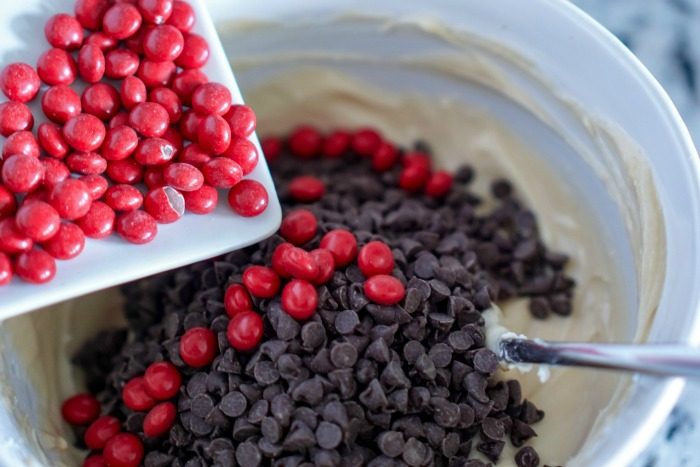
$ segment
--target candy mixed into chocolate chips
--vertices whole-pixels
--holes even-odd
[[[493,303],[512,297],[530,297],[532,316],[543,320],[551,313],[569,315],[574,283],[563,271],[567,257],[548,251],[538,236],[535,216],[515,198],[511,185],[503,179],[493,183],[494,208],[482,214],[479,198],[467,189],[474,173],[468,166],[454,173],[433,172],[425,143],[402,152],[368,129],[353,134],[338,131],[324,138],[307,126],[291,135],[286,146],[274,138],[264,142],[285,210],[282,232],[253,247],[124,286],[128,330],[104,331],[83,346],[73,360],[86,373],[88,390],[97,396],[103,412],[122,420],[122,430],[138,435],[143,442],[143,466],[267,465],[284,466],[482,466],[476,455],[497,463],[507,441],[519,449],[514,459],[519,466],[539,466],[538,454],[526,444],[544,413],[522,397],[519,382],[497,379],[498,357],[484,346],[484,321],[480,314]],[[163,385],[181,379],[180,391],[173,397],[156,397],[153,384]],[[158,404],[176,404],[177,416],[166,423],[153,414]],[[250,306],[262,319],[263,334],[258,336],[255,319],[238,324]],[[284,294],[295,283],[309,284],[312,293]],[[310,295],[316,299],[310,319],[303,316]],[[160,363],[162,377],[153,379],[158,361],[170,362],[177,371]],[[75,428],[80,441],[85,428]]]

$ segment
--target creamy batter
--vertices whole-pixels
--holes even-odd
[[[504,327],[532,336],[548,339],[594,341],[622,340],[625,336],[623,284],[615,260],[604,247],[598,224],[581,203],[578,196],[557,177],[552,170],[502,123],[484,111],[468,108],[449,99],[430,99],[416,95],[403,95],[371,86],[325,68],[300,67],[246,92],[247,101],[256,109],[261,134],[284,133],[300,122],[315,124],[324,131],[337,127],[375,126],[390,139],[408,145],[418,138],[429,141],[441,166],[451,169],[466,161],[477,168],[477,191],[484,191],[491,179],[502,176],[513,180],[519,197],[537,212],[543,238],[551,249],[567,253],[571,258],[569,273],[578,281],[572,317],[536,321],[530,317],[524,299],[501,303]],[[12,378],[2,397],[23,408],[12,413],[20,429],[27,433],[27,447],[37,454],[36,465],[59,465],[58,458],[70,465],[76,457],[61,433],[62,424],[58,412],[61,399],[77,390],[67,357],[82,341],[118,318],[118,302],[110,292],[7,321],[1,326],[0,373],[18,367],[18,361],[27,363],[23,373]],[[664,261],[663,224],[651,179],[638,148],[610,125],[586,115],[574,104],[561,100],[588,130],[597,150],[569,141],[607,184],[608,190],[621,209],[634,250],[638,275],[640,316],[635,338],[644,339],[658,300]],[[544,464],[575,464],[570,458],[595,437],[590,434],[615,407],[613,401],[624,397],[628,379],[600,371],[553,369],[548,383],[541,385],[534,374],[503,374],[522,380],[524,394],[547,412],[545,419],[534,427],[540,436],[532,441]],[[526,61],[494,45],[429,22],[381,22],[375,19],[344,18],[340,21],[372,21],[389,33],[400,28],[413,28],[458,45],[463,50],[452,57],[398,57],[396,62],[490,86],[531,110],[533,114],[567,137],[565,130],[521,90],[511,84],[490,59],[506,60],[529,73]],[[295,61],[294,56],[244,57],[237,68],[254,67],[277,60]],[[503,453],[502,465],[512,464],[512,451]],[[362,56],[347,59],[362,61]]]

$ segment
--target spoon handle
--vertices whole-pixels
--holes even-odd
[[[532,363],[553,365],[574,366],[621,370],[663,376],[678,376],[700,378],[700,349],[684,346],[668,344],[647,344],[643,345],[621,344],[591,343],[559,342],[513,338],[500,340],[500,358],[507,363]]]

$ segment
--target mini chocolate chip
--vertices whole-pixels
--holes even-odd
[[[386,456],[392,458],[400,456],[404,449],[404,438],[402,433],[397,431],[384,431],[377,436],[377,445],[382,453]]]
[[[346,369],[340,369],[334,370],[328,373],[328,379],[333,384],[340,394],[341,398],[346,399],[355,395],[357,389],[353,370],[351,367]]]
[[[196,397],[198,395],[206,393],[206,385],[207,373],[200,372],[194,374],[187,383],[186,387],[188,395],[192,398]]]
[[[452,358],[452,349],[447,345],[443,343],[437,343],[431,347],[428,354],[437,368],[444,368],[450,365]]]
[[[547,299],[543,297],[536,297],[530,300],[529,309],[532,316],[538,319],[546,319],[550,315],[551,311],[550,305]]]
[[[145,413],[132,413],[127,416],[125,423],[125,426],[128,431],[133,432],[138,432],[142,431],[143,423],[145,417]]]
[[[337,425],[323,420],[318,426],[315,433],[316,439],[319,446],[324,449],[334,449],[341,443],[343,435],[341,428]]]
[[[431,279],[434,277],[435,271],[439,266],[439,262],[435,256],[429,253],[418,256],[414,264],[414,274],[418,277],[422,279]]]
[[[272,414],[282,426],[288,426],[290,422],[294,409],[294,405],[292,399],[288,394],[282,393],[277,396],[271,401],[270,408]]]
[[[360,359],[357,363],[355,367],[355,371],[358,382],[362,384],[368,384],[370,381],[378,376],[378,367],[376,363],[372,361],[365,359]]]
[[[335,318],[335,329],[341,334],[350,334],[354,332],[360,323],[357,313],[353,310],[346,310],[338,313]]]
[[[259,433],[259,428],[249,422],[243,417],[238,417],[234,422],[232,433],[233,439],[237,441],[244,441],[250,437],[255,435]]]
[[[538,422],[544,417],[544,412],[538,409],[531,401],[525,400],[523,403],[520,416],[520,419],[524,422],[528,424],[533,424]]]
[[[220,410],[226,415],[233,418],[238,417],[244,413],[247,407],[247,400],[241,392],[233,391],[224,396],[220,402],[219,405]]]
[[[512,423],[510,433],[510,439],[513,446],[518,447],[522,446],[525,442],[536,435],[535,430],[527,424],[517,419],[512,419]]]
[[[412,384],[404,372],[398,359],[394,359],[386,365],[380,376],[380,380],[383,386],[388,389],[403,388],[409,388]]]
[[[294,420],[287,435],[284,440],[282,445],[285,450],[294,451],[312,447],[316,442],[314,434],[310,428],[304,423],[299,420]]]
[[[427,380],[431,380],[435,379],[436,375],[436,369],[435,364],[431,358],[427,354],[423,354],[418,357],[415,364],[415,368],[420,376]]]
[[[314,349],[323,344],[326,339],[326,333],[322,324],[314,320],[303,325],[301,329],[301,338],[303,346],[308,349]]]
[[[313,455],[313,462],[314,466],[319,467],[335,467],[341,464],[341,456],[337,451],[333,450],[317,450]]]
[[[434,397],[430,400],[430,404],[433,410],[436,423],[445,428],[452,428],[457,426],[460,420],[460,409],[458,405],[447,400],[447,399],[440,397]]]
[[[445,430],[438,425],[437,424],[428,422],[423,425],[425,433],[426,438],[429,444],[434,448],[438,448],[444,438],[446,433]]]
[[[516,453],[515,458],[516,465],[519,467],[537,467],[540,461],[539,457],[536,451],[532,447],[528,446],[522,448]]]
[[[304,402],[312,406],[317,404],[322,400],[324,393],[320,380],[314,377],[300,383],[292,390],[291,395],[293,400],[299,402]]]
[[[197,416],[202,418],[206,417],[211,410],[214,406],[214,402],[211,396],[205,393],[206,394],[200,394],[192,399],[191,404],[191,410],[193,414]]]
[[[423,425],[420,418],[416,416],[407,416],[397,419],[392,425],[392,430],[399,431],[403,432],[404,437],[413,437],[420,438],[425,436]]]
[[[474,356],[473,360],[474,368],[478,371],[484,374],[489,375],[493,374],[498,367],[498,358],[496,354],[492,351],[488,349],[479,349]]]
[[[279,371],[275,367],[274,363],[269,361],[259,361],[255,366],[253,372],[255,379],[259,384],[263,386],[270,385],[278,381],[280,376]]]
[[[267,356],[270,360],[275,361],[286,351],[288,347],[288,343],[280,340],[272,339],[263,342],[260,346],[260,354]],[[303,338],[303,328],[302,330],[302,340]]]
[[[280,441],[282,436],[283,432],[282,428],[280,424],[273,416],[267,416],[262,419],[261,424],[261,430],[262,436],[272,443],[276,443]]]
[[[460,436],[454,432],[449,433],[441,440],[440,447],[442,454],[449,459],[455,457],[459,451],[460,445]]]
[[[380,383],[377,379],[373,379],[365,390],[359,394],[359,401],[370,410],[378,410],[384,407],[388,404],[385,393]]]
[[[295,379],[299,377],[302,364],[301,358],[297,355],[287,353],[280,356],[277,362],[277,367],[281,377],[289,381]]]
[[[390,360],[391,356],[389,348],[385,340],[383,339],[376,339],[368,346],[365,352],[364,357],[372,359],[380,363],[386,363]]]
[[[417,361],[420,356],[425,354],[425,349],[423,345],[419,341],[415,340],[410,340],[404,345],[403,350],[403,354],[404,358],[409,364],[413,364]]]
[[[411,437],[406,441],[403,453],[402,454],[402,458],[410,467],[419,467],[425,463],[429,454],[429,450],[426,445],[415,438]]]
[[[256,444],[250,441],[245,441],[237,446],[235,452],[235,457],[238,464],[242,466],[251,467],[257,467],[262,462],[262,456]]]
[[[335,343],[331,345],[330,355],[330,359],[333,365],[337,368],[350,368],[356,363],[358,356],[357,351],[354,346],[348,343]]]
[[[318,423],[318,417],[316,411],[308,407],[300,406],[295,409],[293,415],[293,419],[303,422],[308,427],[313,430],[317,427]]]
[[[505,445],[505,442],[501,441],[483,441],[477,445],[477,450],[484,454],[488,459],[495,463],[498,461]]]
[[[255,424],[260,424],[267,414],[269,410],[269,401],[262,399],[254,403],[250,408],[248,412],[247,419],[250,423]]]
[[[172,455],[165,453],[157,451],[149,451],[144,458],[143,463],[145,467],[166,467],[170,466],[174,459]]]
[[[481,428],[481,432],[485,439],[496,440],[502,439],[505,435],[505,430],[502,422],[495,418],[491,417],[487,417],[482,421]]]

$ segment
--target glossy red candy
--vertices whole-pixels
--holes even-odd
[[[164,179],[169,185],[178,190],[186,192],[198,190],[203,186],[204,181],[204,177],[199,169],[189,164],[183,163],[173,163],[164,169],[163,174]]]
[[[291,211],[284,216],[280,228],[280,234],[288,241],[295,245],[299,246],[304,244],[313,239],[317,231],[317,220],[315,215],[310,211],[306,209],[300,208]]]
[[[285,242],[278,245],[273,252],[271,259],[271,265],[273,270],[282,278],[289,278],[290,276],[287,270],[283,261],[286,251],[294,247],[294,245],[287,242]]]
[[[181,359],[189,366],[193,368],[200,368],[209,365],[213,360],[218,350],[217,340],[214,332],[207,328],[201,327],[195,327],[187,330],[180,339],[179,354]]]
[[[144,378],[140,376],[137,376],[128,381],[123,387],[121,396],[124,403],[129,409],[136,411],[144,411],[148,410],[155,405],[156,401],[147,391]]]
[[[192,96],[195,89],[203,83],[206,83],[208,80],[207,76],[199,69],[186,69],[176,74],[173,78],[171,88],[179,97],[183,104],[190,105]]]
[[[182,115],[182,104],[178,95],[172,90],[166,87],[157,87],[150,91],[148,98],[151,102],[155,102],[163,106],[168,113],[171,125],[179,122]]]
[[[162,138],[147,138],[141,140],[134,154],[134,159],[142,165],[161,165],[171,161],[176,153],[176,148],[168,141]]]
[[[230,344],[235,350],[243,352],[251,351],[257,347],[262,339],[264,327],[263,320],[260,315],[252,311],[242,311],[234,315],[229,322],[227,329],[227,337]]]
[[[83,30],[82,26],[75,17],[64,13],[58,13],[49,18],[44,27],[44,33],[47,40],[52,47],[68,50],[74,50],[80,47],[83,41]]]
[[[253,265],[246,268],[243,274],[243,283],[251,294],[260,298],[271,298],[275,296],[279,290],[280,286],[280,279],[274,270],[265,266]]]
[[[79,179],[83,181],[86,185],[93,201],[98,200],[103,196],[107,189],[109,185],[105,177],[98,175],[85,175],[79,178]]]
[[[267,208],[269,199],[267,191],[263,185],[254,180],[242,180],[230,189],[228,196],[228,202],[232,209],[238,214],[245,217],[251,217],[259,215]]]
[[[117,46],[119,42],[115,39],[109,36],[101,31],[91,32],[84,41],[83,46],[88,45],[94,45],[98,47],[104,53],[113,49]]]
[[[362,156],[371,156],[377,149],[382,141],[382,137],[376,130],[369,128],[364,128],[357,131],[352,135],[351,144],[353,151]]]
[[[351,136],[349,132],[342,130],[336,130],[326,137],[323,142],[321,151],[324,157],[331,158],[337,158],[342,156],[346,152],[350,145],[351,140]]]
[[[36,71],[29,64],[18,62],[9,64],[0,71],[0,89],[8,99],[22,103],[28,102],[34,99],[38,92],[41,84],[40,79]]]
[[[228,112],[232,104],[232,97],[228,88],[222,84],[209,82],[200,85],[193,91],[191,104],[192,108],[197,112],[203,115],[208,115],[213,114],[222,116]]]
[[[23,103],[12,101],[1,103],[0,106],[0,135],[7,137],[16,131],[29,130],[33,129],[34,120],[33,116],[29,108]]]
[[[173,11],[173,0],[138,0],[138,7],[145,21],[154,24],[163,24],[170,18]]]
[[[17,206],[17,202],[16,198],[12,192],[2,185],[0,183],[0,219],[4,217],[12,215],[16,212]]]
[[[171,61],[158,62],[145,59],[141,61],[141,62],[137,71],[137,75],[144,83],[148,88],[152,88],[169,85],[176,71],[176,65]]]
[[[208,185],[203,185],[200,189],[193,191],[182,193],[185,201],[185,206],[186,210],[195,214],[207,214],[211,212],[216,208],[218,201],[218,191],[214,188]]]
[[[267,137],[261,140],[261,146],[264,156],[269,163],[275,160],[281,155],[283,148],[283,143],[279,138],[275,137]]]
[[[2,158],[4,159],[12,155],[20,154],[27,155],[38,158],[40,154],[39,144],[33,134],[29,131],[19,131],[12,134],[7,138],[2,148]]]
[[[181,162],[190,164],[196,167],[201,169],[201,167],[212,159],[211,155],[204,151],[197,143],[193,143],[185,147],[183,151],[178,155],[178,161]]]
[[[66,85],[57,85],[51,87],[44,92],[41,99],[41,105],[43,113],[52,121],[59,124],[63,124],[73,117],[77,116],[81,113],[82,107],[80,96],[71,88]]]
[[[331,252],[327,250],[319,248],[311,251],[310,253],[318,265],[318,273],[312,282],[316,285],[322,285],[331,280],[335,271],[335,261]]]
[[[91,30],[95,30],[100,28],[102,24],[102,17],[111,4],[111,0],[76,0],[74,8],[75,16],[84,28]]]
[[[128,158],[136,149],[139,143],[139,139],[135,130],[125,125],[120,125],[107,130],[105,138],[100,151],[102,157],[109,161],[116,161]]]
[[[224,305],[228,316],[231,317],[243,311],[252,310],[253,304],[247,289],[241,284],[232,284],[225,290],[224,301]]]
[[[106,68],[106,59],[103,50],[99,45],[93,44],[85,44],[80,50],[78,54],[77,66],[79,76],[85,81],[89,83],[97,83],[103,78]]]
[[[121,81],[120,90],[120,95],[123,106],[128,110],[147,100],[147,89],[142,80],[134,76],[128,76]]]
[[[1,172],[3,182],[6,188],[15,193],[25,193],[30,192],[39,187],[44,177],[44,167],[39,159],[28,155],[14,155],[5,159]]]
[[[69,178],[71,174],[67,166],[59,160],[50,158],[41,159],[44,167],[44,173],[43,190],[38,190],[31,193],[27,196],[32,196],[40,192],[44,193],[45,196],[56,185]],[[45,200],[49,200],[47,196]]]
[[[302,126],[294,130],[289,137],[288,142],[289,148],[292,154],[298,157],[306,159],[315,157],[320,151],[323,139],[319,132],[315,128],[308,126]]]
[[[182,381],[180,372],[173,364],[165,361],[152,363],[146,370],[144,375],[144,379],[146,390],[152,397],[158,400],[167,400],[174,397],[178,394]]]
[[[209,57],[209,47],[207,41],[200,35],[192,33],[187,33],[184,37],[184,44],[182,52],[175,61],[176,65],[182,68],[187,69],[200,68],[205,65]]]
[[[312,317],[316,310],[318,305],[318,295],[314,286],[310,283],[306,281],[298,279],[294,279],[285,285],[282,292],[281,301],[282,309],[296,320],[306,320]]]
[[[42,123],[38,129],[38,142],[41,148],[50,156],[59,159],[64,158],[68,153],[69,147],[63,138],[61,130],[58,126],[50,123]]]
[[[34,284],[41,284],[49,282],[55,277],[56,271],[56,266],[54,258],[42,250],[34,249],[29,251],[22,253],[17,257],[15,265],[15,272],[18,277],[27,282]]]
[[[108,236],[113,232],[116,216],[114,210],[104,203],[99,201],[94,201],[87,214],[83,217],[77,220],[76,223],[83,231],[87,237],[98,239],[104,238]]]
[[[206,183],[217,188],[230,188],[237,184],[242,179],[243,175],[242,169],[237,163],[230,159],[219,157],[209,161],[202,166],[202,172]]]
[[[394,267],[394,260],[392,252],[388,245],[379,241],[371,241],[361,248],[358,255],[358,265],[365,277],[369,277],[380,274],[391,274]]]
[[[169,127],[169,116],[167,110],[159,104],[152,102],[145,102],[136,105],[129,113],[129,122],[130,126],[143,136],[148,137],[161,137]]]
[[[184,213],[185,209],[185,200],[182,194],[170,186],[165,186],[152,189],[146,196],[144,202],[144,208],[157,222],[166,224],[174,222],[180,219]]]
[[[364,292],[368,299],[374,303],[385,306],[395,305],[401,301],[405,295],[405,286],[396,278],[389,275],[380,274],[371,277],[364,282]]]
[[[142,22],[142,17],[137,7],[128,3],[117,3],[110,7],[105,13],[102,20],[102,30],[111,37],[121,40],[129,37],[136,33],[140,27]]]
[[[195,24],[195,15],[193,10],[189,3],[183,0],[174,0],[173,2],[172,13],[165,23],[176,27],[183,32],[189,32]]]
[[[0,251],[12,255],[19,253],[28,251],[32,248],[34,243],[33,240],[21,232],[17,226],[14,218],[7,218],[0,220]]]
[[[160,25],[150,29],[143,35],[143,51],[146,57],[150,60],[158,62],[175,60],[182,53],[184,46],[184,38],[180,30],[173,26],[167,25]]]
[[[119,433],[110,439],[106,444],[104,448],[103,455],[105,461],[108,467],[138,467],[141,463],[144,454],[144,450],[142,442],[136,435],[129,433]]]
[[[143,426],[144,435],[149,438],[156,438],[168,432],[174,424],[177,416],[177,407],[171,402],[161,402],[152,408],[148,413],[144,419]]]
[[[116,183],[135,184],[140,182],[143,178],[143,166],[131,158],[117,161],[109,161],[106,172],[109,177]]]
[[[72,425],[86,425],[92,422],[99,416],[100,410],[100,405],[98,401],[92,394],[82,393],[72,396],[64,401],[61,408],[61,412],[64,420]]]
[[[103,157],[96,153],[92,152],[75,152],[66,157],[66,164],[72,172],[78,173],[84,175],[95,175],[103,173],[107,168],[107,162]]]
[[[89,210],[92,203],[92,197],[88,186],[83,180],[71,178],[69,178],[57,184],[49,191],[48,202],[54,207],[61,218],[69,220],[74,220],[86,215]]]
[[[124,184],[119,184],[108,188],[104,196],[104,202],[109,206],[116,211],[129,212],[140,208],[143,203],[143,196],[139,190],[132,185]]]
[[[105,53],[105,74],[106,78],[119,79],[135,74],[139,68],[140,62],[138,55],[132,51],[125,49],[115,49]]]
[[[285,249],[281,256],[279,263],[286,274],[292,277],[309,281],[313,281],[317,277],[319,270],[318,265],[311,254],[302,248],[294,247]]]
[[[247,175],[253,171],[257,165],[259,157],[257,147],[247,139],[241,138],[233,138],[229,146],[222,156],[232,160],[240,166],[244,176]]]
[[[425,186],[425,194],[432,197],[439,198],[446,196],[451,190],[453,182],[453,177],[448,171],[437,171],[430,176]]]
[[[107,467],[106,461],[102,455],[90,455],[82,462],[82,467]]]
[[[351,263],[356,257],[358,252],[357,241],[354,235],[349,231],[341,229],[336,229],[330,231],[323,236],[320,243],[320,248],[330,251],[333,256],[336,266],[343,267]]]
[[[78,151],[87,152],[94,151],[100,147],[104,140],[106,133],[106,129],[104,123],[98,118],[93,115],[87,114],[81,114],[69,119],[63,128],[63,136],[66,142],[72,147]]]
[[[37,64],[37,72],[42,81],[49,85],[55,85],[62,84],[69,85],[75,80],[77,73],[77,66],[72,56],[66,51],[62,49],[54,48],[43,53],[39,58]]]
[[[60,260],[68,260],[77,257],[83,251],[85,244],[85,235],[81,228],[75,224],[64,222],[60,225],[57,233],[47,241],[42,243],[43,249],[53,257]]]
[[[142,210],[135,210],[122,215],[117,219],[116,226],[117,233],[128,242],[136,244],[144,244],[153,240],[157,234],[157,224],[154,218],[149,214]]]
[[[108,440],[118,434],[121,430],[121,422],[116,417],[110,416],[102,416],[92,422],[92,423],[85,432],[84,436],[84,440],[87,447],[92,450],[100,450],[104,447]]]
[[[47,240],[56,234],[60,225],[60,218],[57,212],[52,206],[45,202],[41,201],[36,201],[28,203],[24,203],[18,210],[15,217],[17,227],[25,235],[35,241],[42,242]]]
[[[317,201],[325,194],[325,185],[321,180],[313,176],[297,176],[288,183],[288,190],[289,194],[295,201],[308,203]]]
[[[398,162],[400,154],[394,145],[388,142],[382,142],[375,151],[372,156],[372,160],[371,162],[373,170],[380,172],[384,172],[390,169]]]
[[[226,151],[230,144],[231,138],[230,128],[227,122],[221,116],[215,115],[209,115],[201,119],[197,131],[197,141],[203,149],[215,155],[219,155]]]
[[[167,185],[166,184],[163,178],[162,171],[161,167],[154,166],[150,166],[145,169],[143,176],[143,180],[148,189],[152,189],[160,187]]]
[[[83,92],[81,99],[81,103],[83,112],[89,114],[93,115],[102,120],[108,120],[115,116],[121,107],[121,103],[118,90],[106,83],[95,83],[87,87]]]
[[[235,104],[237,105],[232,105],[230,109],[224,116],[231,128],[232,136],[240,138],[247,138],[255,131],[256,125],[256,116],[253,110],[249,106],[242,104]]]

